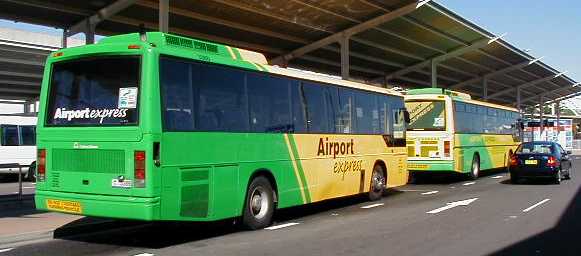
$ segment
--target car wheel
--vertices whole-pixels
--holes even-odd
[[[518,184],[519,178],[517,175],[512,172],[510,172],[510,182],[513,184]]]
[[[555,174],[554,178],[552,179],[554,179],[554,183],[556,184],[560,184],[562,180],[562,171],[559,169]]]
[[[474,155],[473,159],[470,173],[468,174],[468,178],[471,180],[475,180],[479,177],[480,167],[480,160],[478,155]]]
[[[243,213],[242,224],[247,228],[253,230],[264,228],[270,225],[274,211],[274,192],[268,179],[262,176],[260,176],[253,179],[247,190],[245,204]]]
[[[368,196],[371,201],[375,201],[381,199],[385,190],[386,184],[386,180],[382,166],[378,165],[375,165],[373,171],[371,178],[370,189]]]

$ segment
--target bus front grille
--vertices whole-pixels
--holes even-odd
[[[125,156],[123,150],[112,150],[90,149],[54,149],[52,152],[52,167],[54,171],[65,172],[81,172],[100,173],[125,174]]]

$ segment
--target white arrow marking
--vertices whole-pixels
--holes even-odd
[[[380,206],[384,205],[384,203],[378,203],[374,204],[360,207],[363,209],[367,209]]]
[[[545,199],[541,201],[523,210],[523,212],[527,212],[538,206],[540,206],[540,205],[545,203],[549,201],[551,199]]]
[[[427,192],[421,193],[421,195],[428,195],[437,193],[440,191],[431,191]]]
[[[291,226],[297,225],[300,223],[296,223],[292,222],[294,223],[289,223],[273,226],[265,228],[267,230],[274,230],[283,228]]]
[[[12,251],[14,248],[3,248],[5,249],[0,249],[0,253]]]
[[[450,209],[454,208],[458,206],[467,206],[478,199],[479,198],[474,198],[470,199],[447,203],[447,205],[443,207],[438,208],[427,212],[426,213],[430,214],[434,214]]]
[[[467,186],[475,184],[475,182],[466,182],[468,183],[464,183],[463,186]]]
[[[498,176],[490,177],[493,179],[499,179],[505,176],[500,175]]]

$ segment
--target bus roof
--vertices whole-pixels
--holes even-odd
[[[93,49],[92,53],[99,53],[94,47],[104,47],[109,45],[132,44],[139,45],[145,48],[156,48],[171,51],[189,51],[197,54],[187,54],[188,58],[195,59],[206,62],[215,63],[225,65],[240,67],[256,71],[270,73],[299,79],[303,79],[345,87],[377,92],[402,97],[402,94],[394,90],[379,87],[356,82],[344,80],[327,76],[269,65],[265,56],[260,53],[216,43],[203,40],[189,38],[160,32],[147,32],[145,41],[141,40],[142,36],[138,33],[119,35],[104,38],[94,45],[87,45],[64,49],[57,52],[64,52],[65,54],[70,51],[81,54],[83,49]],[[59,55],[52,54],[48,59],[53,59]]]
[[[501,109],[516,112],[518,112],[518,109],[506,106],[472,99],[471,96],[465,93],[459,92],[454,91],[442,88],[424,88],[420,89],[414,89],[408,90],[406,94],[407,98],[419,99],[423,98],[430,99],[437,95],[444,96],[448,96],[452,98],[452,100],[468,103],[489,107]]]

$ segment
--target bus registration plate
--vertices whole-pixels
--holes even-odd
[[[47,209],[52,210],[70,213],[81,214],[82,212],[82,207],[80,202],[51,199],[47,199],[46,201]]]

